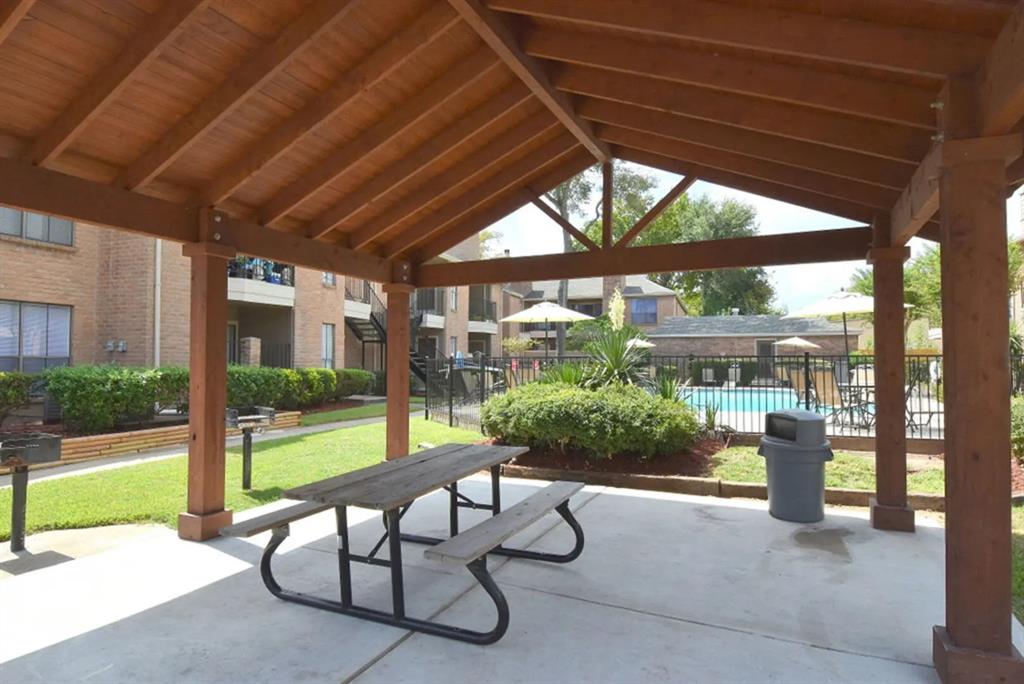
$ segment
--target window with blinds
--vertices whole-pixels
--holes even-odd
[[[58,305],[28,303],[0,300],[0,371],[20,371],[28,373],[38,373],[50,367],[68,365],[70,361],[71,323],[71,307]]]
[[[55,244],[71,246],[73,242],[73,223],[65,219],[38,214],[0,206],[0,235],[6,235]]]
[[[322,367],[332,369],[335,367],[335,358],[334,354],[335,346],[335,325],[324,323],[322,327]]]

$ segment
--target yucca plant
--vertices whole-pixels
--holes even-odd
[[[675,402],[682,402],[681,395],[682,386],[677,377],[669,375],[661,374],[657,376],[656,385],[656,394],[664,399]]]
[[[584,366],[578,363],[561,363],[548,368],[543,371],[537,382],[548,384],[561,383],[576,386],[583,386],[586,378],[586,372]]]
[[[626,329],[604,331],[588,348],[592,362],[588,365],[588,379],[587,384],[593,387],[601,387],[615,383],[629,385],[648,386],[650,382],[647,372],[647,355],[644,350],[632,344],[632,332]]]

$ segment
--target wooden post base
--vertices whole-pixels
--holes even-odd
[[[194,514],[183,512],[179,514],[178,523],[178,530],[179,538],[194,541],[204,541],[219,536],[220,529],[231,524],[233,517],[232,511],[228,509],[205,514]]]
[[[956,647],[943,626],[934,626],[933,631],[933,662],[943,684],[1011,684],[1024,681],[1024,660],[1014,648],[1012,656]]]
[[[875,498],[871,498],[869,503],[871,524],[873,528],[881,530],[915,532],[915,510],[908,505],[904,506],[892,506],[880,504]]]

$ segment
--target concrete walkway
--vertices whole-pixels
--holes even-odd
[[[100,553],[0,581],[0,604],[11,619],[0,620],[0,681],[21,683],[66,681],[127,682],[462,682],[835,682],[938,683],[931,665],[931,626],[943,622],[943,529],[926,519],[915,534],[873,531],[862,512],[830,508],[823,524],[795,525],[770,518],[763,503],[588,487],[572,501],[588,539],[580,559],[564,566],[498,558],[488,562],[511,607],[511,627],[503,640],[489,647],[472,646],[279,601],[261,586],[257,565],[266,534],[253,540],[220,539],[201,545],[178,540],[172,530],[153,531]],[[436,565],[423,558],[421,545],[404,544],[408,614],[435,618],[481,630],[493,626],[494,609],[465,570]],[[334,598],[338,592],[333,515],[327,512],[296,523],[274,566],[279,580],[289,587]],[[406,531],[440,535],[447,527],[447,495],[436,494],[419,501],[403,519]],[[391,603],[386,569],[356,565],[354,592],[359,603],[385,610]],[[554,514],[521,533],[512,543],[552,551],[568,549],[572,535]],[[348,516],[353,547],[366,550],[381,533],[380,513],[355,510]],[[502,497],[508,505],[534,491],[541,483],[507,480]],[[472,477],[459,490],[486,501],[488,481]],[[464,527],[486,512],[464,511]],[[259,514],[267,508],[246,511],[240,518]]]
[[[186,444],[167,447],[111,457],[66,464],[58,467],[30,471],[30,482],[66,477],[134,465],[148,461],[166,459],[187,453]],[[270,430],[254,437],[254,444],[261,441],[326,432],[339,429],[384,422],[385,417],[372,417],[310,426]],[[242,435],[226,438],[227,447],[241,446]],[[2,474],[0,478],[0,488],[11,486],[10,474]],[[419,409],[411,412],[411,419],[423,418],[423,409]]]

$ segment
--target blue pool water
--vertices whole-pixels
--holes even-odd
[[[708,387],[687,387],[682,392],[682,397],[686,403],[696,408],[702,409],[709,405],[715,405],[722,413],[737,412],[756,412],[760,413],[778,410],[796,408],[800,407],[800,399],[792,389],[786,388],[734,388]]]

